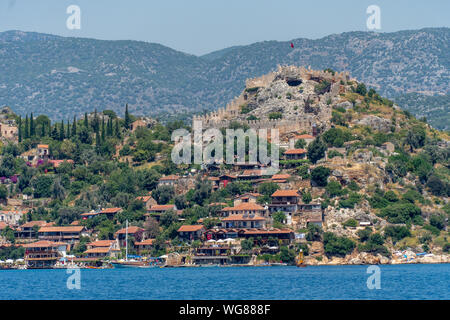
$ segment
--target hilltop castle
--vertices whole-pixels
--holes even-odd
[[[332,104],[339,100],[339,94],[346,91],[346,85],[350,78],[348,73],[339,73],[331,71],[321,71],[292,66],[279,66],[277,71],[255,78],[246,80],[246,89],[224,108],[220,108],[216,111],[203,116],[194,116],[193,121],[201,121],[204,129],[213,128],[227,128],[234,120],[253,129],[267,129],[278,128],[280,135],[292,132],[306,132],[312,134],[322,131],[330,126]],[[320,85],[324,90],[319,90]]]

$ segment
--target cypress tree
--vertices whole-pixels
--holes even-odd
[[[35,129],[34,124],[33,113],[31,113],[30,118],[30,134],[29,132],[30,137],[31,137],[35,136]]]
[[[99,132],[97,132],[95,133],[96,139],[96,145],[97,149],[99,147],[101,143],[100,136]]]
[[[53,140],[58,140],[59,138],[59,136],[57,128],[57,124],[55,122],[55,125],[54,125],[50,135]]]
[[[105,139],[105,126],[104,117],[102,117],[101,135],[101,139],[104,143]]]
[[[24,134],[24,138],[27,139],[29,138],[29,130],[28,115],[26,115],[25,122]]]
[[[21,142],[22,140],[22,121],[21,116],[19,116],[18,121],[18,142]]]
[[[84,120],[84,124],[87,129],[89,129],[89,125],[87,112],[86,114],[85,112]]]
[[[46,135],[45,126],[45,122],[42,122],[41,131],[41,137],[44,137]]]
[[[125,129],[129,130],[131,120],[130,117],[128,109],[128,104],[126,104],[125,117],[125,121],[124,125]]]
[[[107,126],[107,136],[109,136],[109,137],[113,135],[113,127],[112,120],[109,116]]]
[[[120,139],[121,137],[120,129],[119,124],[118,118],[116,118],[115,125],[115,129],[116,137]]]
[[[71,135],[70,126],[69,120],[67,120],[67,124],[66,137],[69,138],[70,138]]]
[[[63,119],[61,122],[59,134],[59,140],[62,141],[64,140],[64,135],[65,137],[64,130],[64,124]]]
[[[73,137],[76,136],[77,132],[76,121],[76,116],[74,116],[72,127],[72,135]]]

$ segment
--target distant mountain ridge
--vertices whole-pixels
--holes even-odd
[[[122,114],[126,102],[134,114],[168,116],[179,113],[213,110],[223,106],[242,91],[246,79],[260,76],[274,70],[279,65],[310,66],[314,69],[332,68],[338,71],[349,71],[352,76],[375,88],[383,95],[390,97],[413,92],[444,95],[449,93],[450,35],[449,28],[429,28],[425,29],[389,33],[351,32],[331,35],[317,40],[303,39],[293,39],[294,49],[289,46],[290,42],[266,41],[244,46],[231,47],[199,57],[174,50],[159,44],[134,41],[110,41],[80,38],[71,38],[30,32],[8,31],[0,34],[0,105],[8,105],[21,115],[30,112],[51,114],[53,119],[66,119],[93,109],[112,109]]]

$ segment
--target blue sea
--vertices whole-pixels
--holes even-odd
[[[277,267],[211,267],[189,268],[161,268],[105,269],[101,270],[81,269],[79,280],[80,289],[69,289],[66,282],[75,283],[66,269],[40,270],[0,270],[0,300],[19,299],[79,299],[83,300],[104,299],[143,299],[160,300],[184,299],[225,300],[229,299],[248,300],[273,299],[280,300],[299,299],[303,300],[324,299],[328,300],[339,299],[450,299],[450,264],[438,264],[434,265],[380,265],[379,289],[368,289],[367,280],[372,274],[367,272],[368,266],[310,266],[303,268],[281,266]]]

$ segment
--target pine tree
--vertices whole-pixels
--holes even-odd
[[[76,116],[74,116],[72,127],[72,135],[73,137],[76,136],[77,132],[76,121]]]
[[[130,127],[130,123],[131,121],[128,109],[128,104],[126,104],[125,117],[125,121],[124,126],[126,130],[127,128],[127,131]]]

